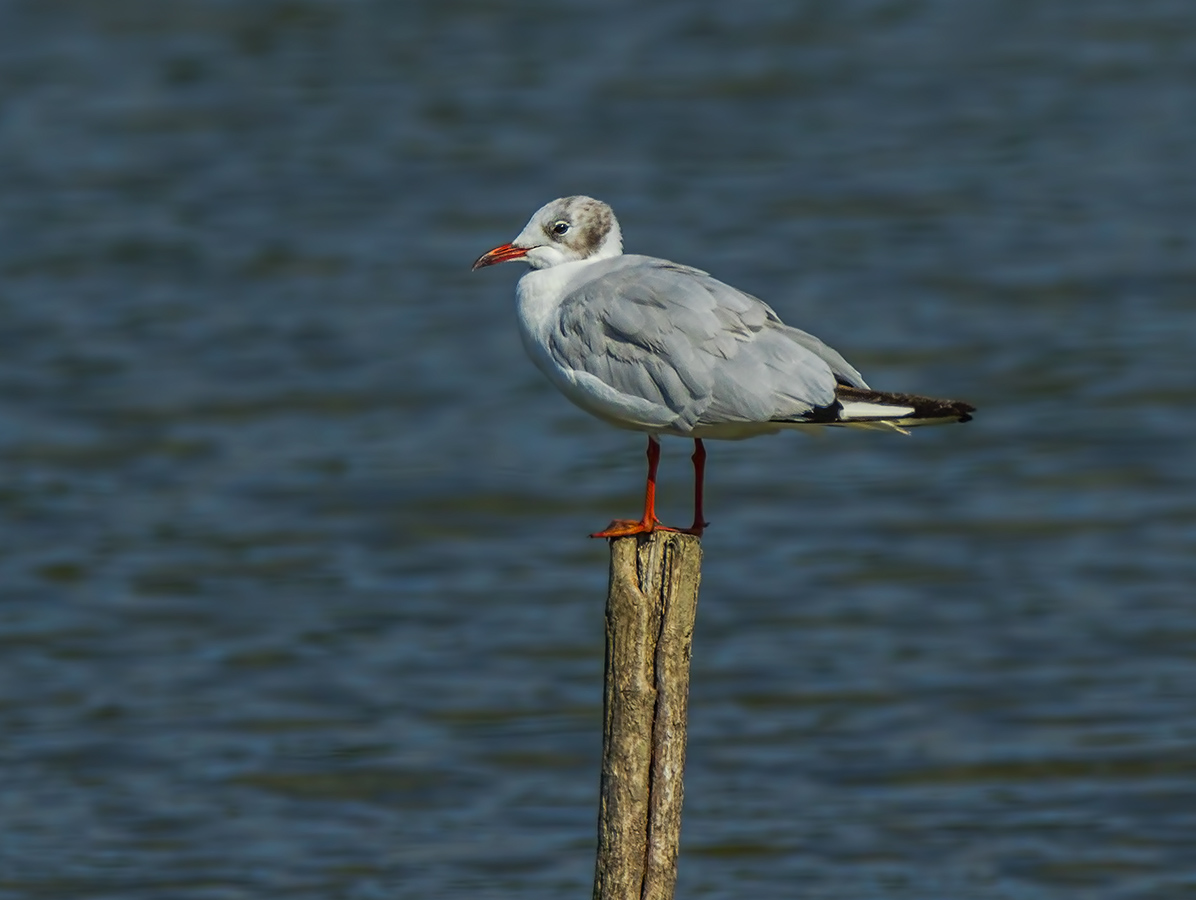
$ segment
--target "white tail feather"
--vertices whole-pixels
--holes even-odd
[[[908,406],[889,405],[864,401],[841,402],[840,420],[847,421],[854,419],[869,419],[894,418],[914,414],[915,408]]]

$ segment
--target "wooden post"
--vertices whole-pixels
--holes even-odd
[[[598,835],[598,850],[593,897],[597,900],[672,900],[676,880],[682,799],[690,657],[700,575],[701,549],[698,537],[668,532],[611,539],[610,581],[607,601],[603,748]]]

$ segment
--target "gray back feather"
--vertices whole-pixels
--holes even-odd
[[[755,297],[724,284],[703,271],[644,256],[623,255],[588,266],[566,290],[556,330],[549,337],[549,351],[564,368],[587,372],[621,393],[650,402],[682,432],[695,426],[792,420],[834,401],[836,381],[864,387],[863,378],[836,352],[808,333],[784,325],[772,309]]]

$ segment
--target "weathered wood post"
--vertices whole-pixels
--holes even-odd
[[[670,531],[612,539],[606,622],[604,725],[597,859],[593,897],[597,900],[672,900],[676,880],[683,787],[690,657],[700,575],[701,549],[699,538]]]

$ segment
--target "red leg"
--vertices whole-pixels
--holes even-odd
[[[592,534],[591,537],[617,537],[651,532],[661,527],[655,513],[656,477],[660,454],[660,445],[656,438],[649,434],[647,447],[648,471],[642,520],[614,520],[602,531]]]
[[[694,470],[694,483],[695,487],[694,504],[694,522],[688,533],[701,536],[706,525],[703,512],[704,486],[704,472],[706,457],[706,452],[701,439],[694,439],[695,447],[692,459]]]
[[[695,515],[693,527],[686,529],[677,529],[661,525],[655,513],[656,478],[660,455],[660,443],[653,437],[649,435],[647,448],[648,468],[643,517],[639,520],[614,520],[602,531],[591,535],[591,537],[618,537],[652,532],[657,530],[701,535],[706,524],[703,515],[704,469],[706,454],[701,439],[695,439],[695,449],[692,459],[694,468],[695,488]]]

